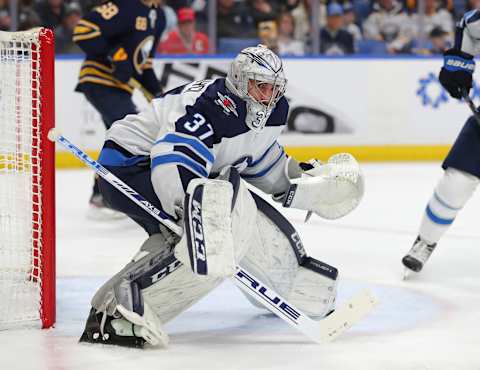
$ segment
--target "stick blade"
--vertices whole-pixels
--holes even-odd
[[[378,303],[378,299],[368,290],[365,290],[355,296],[344,305],[336,310],[324,319],[319,322],[321,326],[320,332],[322,333],[321,342],[328,342],[332,341],[342,334],[347,330],[360,321],[372,311]]]

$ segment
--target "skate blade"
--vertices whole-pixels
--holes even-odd
[[[406,267],[404,267],[404,270],[402,280],[405,281],[414,276],[415,273],[416,272]]]

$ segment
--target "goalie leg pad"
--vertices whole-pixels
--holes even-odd
[[[230,168],[227,172],[223,173],[219,179],[194,179],[189,184],[185,198],[184,215],[185,234],[175,249],[175,257],[191,267],[193,272],[199,275],[207,275],[213,277],[228,277],[234,275],[237,262],[248,248],[247,242],[251,233],[256,208],[249,193],[235,168]]]
[[[235,274],[235,265],[231,215],[233,194],[232,184],[228,181],[203,179],[190,180],[187,190],[184,205],[184,235],[175,251],[176,257],[185,264],[190,265],[194,274],[225,277]]]
[[[154,234],[146,241],[130,263],[100,288],[92,300],[95,313],[101,315],[106,314],[107,322],[116,319],[124,319],[130,322],[137,322],[138,316],[143,317],[149,322],[165,324],[197,302],[222,282],[224,278],[207,275],[203,276],[193,273],[188,256],[186,265],[175,258],[171,240],[160,234]],[[233,200],[234,206],[229,205],[232,222],[231,226],[234,243],[234,254],[235,260],[240,260],[252,244],[252,239],[256,234],[256,217],[257,209],[253,199],[243,182],[239,179],[237,185],[231,180],[232,188],[239,190],[233,192]],[[115,321],[116,329],[126,335],[130,333],[124,322]],[[146,306],[157,315],[158,320],[147,320]],[[148,340],[155,331],[148,328],[148,332],[139,331]],[[153,324],[153,328],[162,333],[161,328]],[[233,179],[234,175],[227,174],[226,178]],[[140,335],[136,330],[135,335]]]
[[[332,311],[334,307],[338,272],[336,268],[307,256],[299,235],[292,225],[273,207],[258,196],[252,193],[259,211],[257,215],[257,232],[250,248],[244,258],[240,261],[240,265],[250,271],[311,317],[322,317]],[[261,307],[248,296],[247,297],[254,305]]]

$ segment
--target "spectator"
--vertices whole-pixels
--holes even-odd
[[[277,26],[275,21],[268,20],[266,21],[259,22],[258,27],[258,34],[260,41],[260,43],[266,46],[271,50],[277,54],[278,54],[278,35]]]
[[[157,50],[159,52],[163,54],[206,54],[209,50],[208,36],[201,32],[196,31],[195,26],[195,11],[191,8],[186,7],[184,8],[180,8],[177,13],[178,24],[177,28],[169,32],[166,38],[162,41]]]
[[[178,23],[176,12],[171,6],[167,5],[166,5],[164,1],[161,5],[161,6],[164,12],[166,20],[166,24],[164,32],[162,36],[162,40],[166,38],[166,37],[169,33],[171,31],[177,27]]]
[[[309,0],[302,0],[297,7],[295,7],[291,12],[294,19],[294,39],[300,40],[306,42],[309,38],[311,28],[310,23],[310,16],[311,12]]]
[[[277,20],[278,36],[278,53],[281,55],[305,55],[305,45],[302,41],[293,39],[294,31],[294,19],[290,12],[284,12],[280,14]]]
[[[248,10],[243,2],[237,2],[234,0],[218,0],[217,15],[217,33],[219,38],[225,37],[244,38],[254,38],[257,36],[257,32],[253,17]]]
[[[403,10],[402,5],[395,0],[377,0],[377,3],[374,4],[373,11],[368,17],[363,24],[364,35],[365,39],[375,40],[385,42],[389,53],[393,53],[408,52],[413,36],[413,32],[411,24],[407,15]]]
[[[66,6],[63,0],[47,0],[42,2],[37,3],[35,9],[41,20],[42,26],[53,29],[61,24],[62,19],[65,15]]]
[[[342,6],[336,3],[330,3],[327,7],[327,22],[325,27],[321,28],[320,33],[320,53],[327,55],[339,55],[354,54],[354,45],[353,36],[343,28],[344,24],[343,19],[343,10]]]
[[[256,24],[260,22],[273,20],[277,18],[279,9],[275,2],[267,0],[250,0],[251,9],[251,13]]]
[[[55,51],[58,53],[82,53],[82,51],[72,40],[73,36],[73,32],[75,27],[82,16],[81,8],[76,4],[74,3],[66,7],[65,15],[60,26],[55,29]]]
[[[454,23],[452,15],[445,9],[440,9],[437,0],[425,0],[425,15],[423,19],[424,35],[429,35],[434,28],[438,27],[447,33],[451,40],[453,41],[454,29]],[[414,34],[416,38],[421,38],[419,26],[420,22],[420,17],[418,14],[414,14],[410,17],[413,24]]]
[[[414,53],[422,55],[439,55],[443,54],[443,52],[452,47],[451,39],[449,33],[444,30],[440,27],[437,26],[430,31],[428,40],[429,42],[427,47],[420,48],[414,49]]]
[[[448,49],[450,49],[453,45],[449,33],[445,31],[440,27],[435,27],[430,31],[429,38],[430,44],[431,42],[430,54],[436,54],[440,55],[444,53]]]
[[[353,8],[352,3],[348,2],[343,5],[344,14],[343,19],[344,17],[344,27],[347,31],[351,33],[354,39],[355,44],[356,43],[362,40],[362,35],[361,31],[359,27],[356,23],[356,15]]]
[[[9,31],[12,23],[12,21],[9,10],[8,5],[8,1],[6,0],[0,0],[0,30],[3,31]]]
[[[38,15],[31,6],[24,6],[20,7],[18,17],[19,20],[18,25],[18,30],[20,31],[24,30],[28,30],[32,28],[37,27],[41,25],[41,21],[39,16]]]

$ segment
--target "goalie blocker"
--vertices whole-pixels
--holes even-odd
[[[312,317],[323,317],[334,309],[338,270],[307,255],[298,234],[291,224],[274,208],[258,196],[248,190],[235,169],[230,169],[218,180],[199,179],[190,183],[185,200],[184,219],[187,231],[175,246],[170,235],[154,234],[146,241],[132,261],[121,271],[100,288],[92,300],[93,307],[81,340],[140,347],[145,343],[166,345],[169,339],[161,327],[195,303],[221,283],[227,277],[234,275],[236,263],[254,274],[293,304]]]

